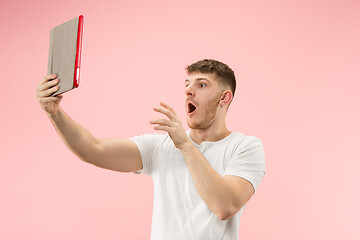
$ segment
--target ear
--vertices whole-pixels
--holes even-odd
[[[233,98],[233,95],[231,91],[230,90],[226,90],[222,93],[220,101],[220,106],[223,107],[229,105]]]

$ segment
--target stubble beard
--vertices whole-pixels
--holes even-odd
[[[221,99],[221,92],[219,95],[214,98],[211,102],[209,102],[205,110],[205,115],[204,119],[199,121],[200,122],[190,122],[188,117],[187,121],[188,125],[191,129],[204,129],[208,127],[212,122],[214,119],[216,115],[217,109]]]

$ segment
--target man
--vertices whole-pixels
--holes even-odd
[[[159,107],[155,107],[154,111],[161,113],[165,117],[149,121],[154,125],[154,129],[164,131],[168,134],[147,134],[128,139],[97,139],[89,132],[69,118],[59,106],[62,96],[54,97],[49,96],[57,90],[58,81],[55,75],[48,75],[41,81],[36,89],[36,97],[54,125],[66,145],[82,160],[103,168],[124,172],[146,173],[153,178],[154,188],[154,203],[152,227],[152,239],[202,239],[206,240],[215,239],[238,239],[239,220],[245,204],[254,193],[265,173],[265,159],[261,140],[255,137],[229,131],[225,124],[225,118],[229,105],[233,99],[236,86],[234,73],[227,65],[215,60],[204,59],[191,65],[186,68],[188,76],[185,82],[185,106],[187,113],[187,123],[191,130],[185,131],[177,115],[172,107],[162,102]]]

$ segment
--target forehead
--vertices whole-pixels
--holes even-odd
[[[212,84],[216,84],[217,83],[215,74],[211,73],[191,73],[193,74],[189,74],[185,80],[185,82],[202,81],[200,80],[208,81]]]

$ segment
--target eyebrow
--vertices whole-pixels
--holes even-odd
[[[195,81],[198,81],[205,80],[209,82],[211,85],[211,82],[206,78],[196,78]],[[188,80],[187,78],[185,81],[186,84],[186,82],[190,82],[189,78]]]

